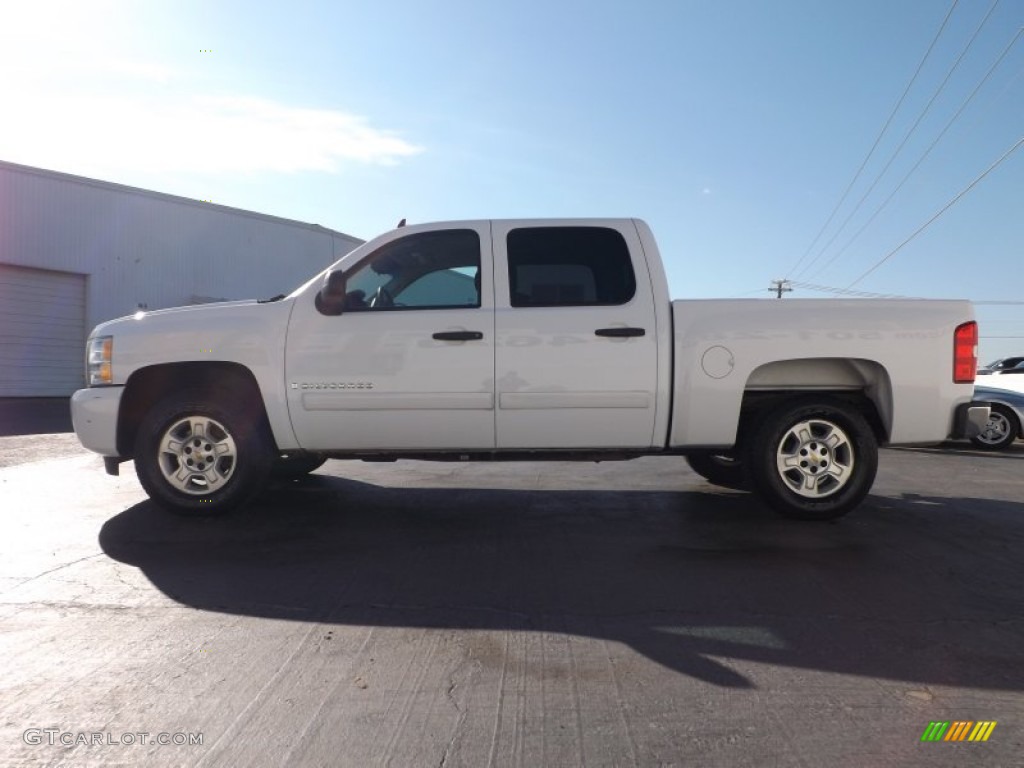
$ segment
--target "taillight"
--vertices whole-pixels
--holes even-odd
[[[977,355],[978,333],[977,324],[974,320],[963,324],[956,328],[954,336],[953,379],[955,383],[974,383],[977,367]]]

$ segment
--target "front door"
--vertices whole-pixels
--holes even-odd
[[[491,238],[488,224],[450,225],[448,229],[401,232],[346,270],[346,297],[340,314],[328,314],[314,303],[315,288],[298,297],[289,326],[286,359],[286,383],[290,416],[299,444],[306,450],[408,450],[491,449],[495,448],[493,296],[491,272]]]

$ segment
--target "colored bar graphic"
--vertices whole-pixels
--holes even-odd
[[[998,721],[931,721],[922,734],[920,741],[939,741],[960,742],[965,740],[973,742],[988,741]]]
[[[949,731],[943,740],[946,741],[962,741],[966,735],[968,728],[973,725],[973,722],[967,721],[954,721]]]
[[[996,721],[979,721],[969,737],[968,741],[987,741],[997,723]]]

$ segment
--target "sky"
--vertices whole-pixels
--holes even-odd
[[[514,4],[473,0],[308,2],[0,0],[0,159],[140,187],[318,224],[368,240],[405,218],[410,222],[475,218],[634,216],[648,221],[658,238],[673,298],[768,297],[772,279],[792,280],[787,299],[848,295],[837,291],[931,298],[967,298],[978,302],[982,361],[1024,351],[1024,51],[1022,0],[631,0],[518,0]]]

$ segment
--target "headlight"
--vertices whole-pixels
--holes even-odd
[[[112,358],[113,336],[108,336],[90,338],[87,349],[87,381],[89,386],[113,384],[112,365]]]

